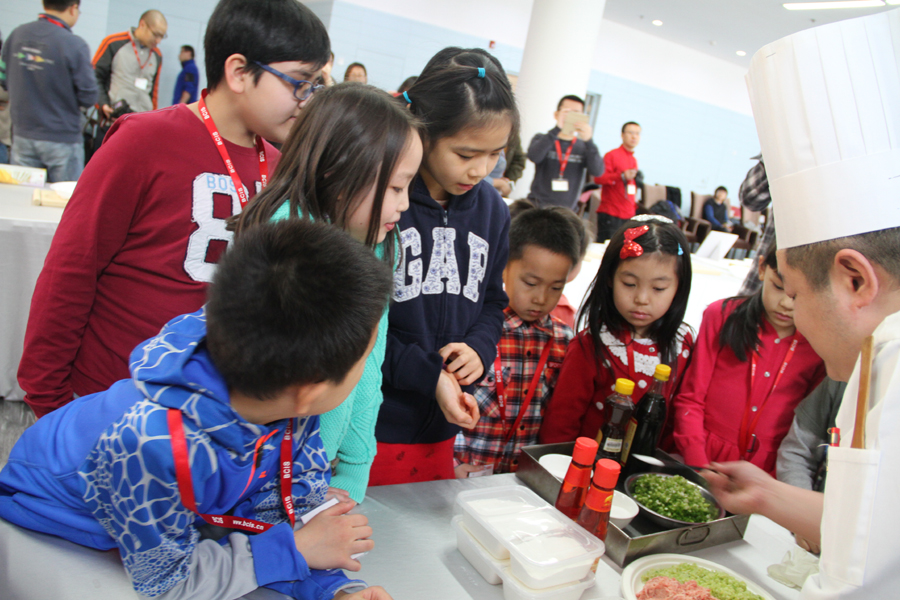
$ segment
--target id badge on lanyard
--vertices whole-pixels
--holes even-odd
[[[554,141],[558,160],[560,165],[559,176],[551,181],[551,191],[558,192],[569,192],[569,183],[564,177],[564,173],[570,158],[571,153],[575,143],[575,139],[571,141],[564,155],[563,155],[560,143],[558,139]]]

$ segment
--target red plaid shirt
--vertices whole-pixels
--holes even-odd
[[[505,320],[498,348],[501,355],[503,380],[507,397],[505,420],[501,418],[495,383],[494,364],[486,365],[487,375],[476,387],[475,395],[482,416],[474,430],[465,430],[457,436],[455,450],[457,458],[463,462],[474,465],[495,464],[495,473],[514,472],[517,467],[519,450],[524,446],[536,443],[544,409],[552,394],[568,343],[574,334],[573,330],[561,321],[549,315],[533,323],[525,322],[508,307],[504,311]],[[504,441],[517,417],[528,388],[532,380],[543,350],[550,339],[553,344],[536,391],[518,428],[504,447]]]

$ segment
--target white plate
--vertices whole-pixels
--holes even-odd
[[[642,575],[648,571],[672,566],[683,563],[692,563],[698,566],[727,574],[741,581],[745,582],[749,591],[760,596],[766,600],[775,600],[770,594],[758,585],[733,571],[719,564],[700,558],[676,554],[659,554],[644,557],[635,561],[623,570],[622,577],[622,588],[623,596],[628,600],[636,600],[636,596],[643,588],[644,584],[641,580]]]
[[[570,456],[559,454],[549,454],[542,456],[539,460],[539,464],[552,475],[561,480],[564,479],[572,459],[572,457]]]

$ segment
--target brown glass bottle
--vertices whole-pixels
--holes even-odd
[[[609,518],[614,490],[621,468],[618,462],[608,459],[601,459],[597,461],[590,487],[584,504],[577,518],[577,523],[600,539],[605,540],[608,530]]]
[[[671,366],[661,364],[656,366],[653,386],[649,392],[643,396],[632,414],[627,430],[622,455],[622,462],[627,463],[630,456],[635,453],[652,457],[659,443],[666,422],[667,412],[666,400],[663,390],[671,375]]]
[[[576,441],[572,459],[556,500],[555,507],[568,517],[574,520],[582,506],[590,483],[591,475],[591,466],[598,449],[597,442],[589,438],[579,437]]]
[[[622,450],[629,420],[634,410],[634,405],[630,398],[634,390],[634,382],[627,379],[617,379],[614,393],[607,398],[604,404],[604,424],[596,438],[599,445],[597,459],[606,458],[621,462]]]

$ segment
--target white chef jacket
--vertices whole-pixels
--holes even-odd
[[[840,447],[829,449],[827,482],[822,523],[820,573],[809,578],[802,589],[801,598],[813,600],[834,599],[864,599],[868,600],[900,598],[900,312],[886,318],[875,331],[868,417],[866,421],[866,449],[851,449],[859,384],[859,359],[847,385],[836,423],[842,433]]]

